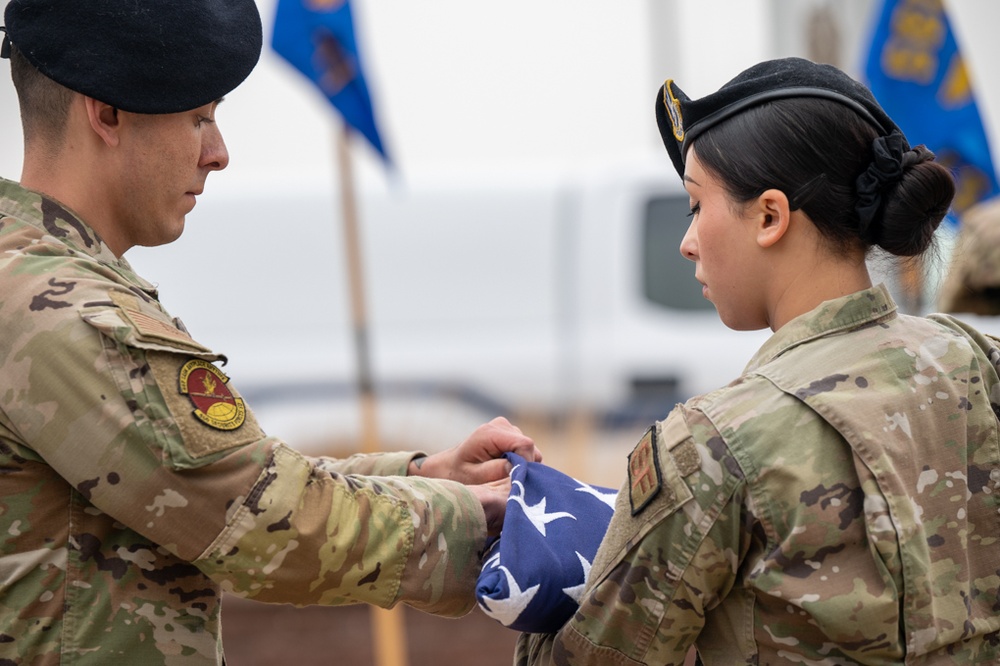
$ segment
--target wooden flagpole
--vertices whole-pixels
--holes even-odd
[[[363,452],[370,453],[379,450],[375,393],[371,367],[361,249],[358,228],[358,220],[352,164],[349,147],[351,129],[344,122],[337,144],[345,248],[350,294],[351,318],[357,365],[357,378],[361,416],[361,443]],[[407,656],[403,606],[388,610],[372,605],[371,609],[373,649],[376,666],[407,666]]]

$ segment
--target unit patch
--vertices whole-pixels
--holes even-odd
[[[633,517],[643,510],[658,494],[662,485],[660,468],[656,443],[656,429],[655,425],[649,428],[628,458],[629,491],[631,510]]]
[[[179,389],[181,394],[187,395],[195,408],[193,412],[196,418],[208,425],[219,430],[234,430],[244,423],[246,416],[246,410],[243,400],[235,396],[226,385],[230,379],[211,363],[198,359],[191,359],[181,367],[179,375]]]

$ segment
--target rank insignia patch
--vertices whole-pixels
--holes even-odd
[[[656,444],[655,425],[649,428],[628,458],[628,467],[630,502],[633,517],[637,515],[654,499],[661,489],[661,475]]]
[[[204,360],[192,359],[181,367],[179,375],[179,389],[181,394],[187,396],[195,408],[193,412],[196,418],[211,427],[221,430],[235,430],[243,424],[246,418],[246,410],[243,400],[234,396],[227,385],[229,378],[214,365]]]

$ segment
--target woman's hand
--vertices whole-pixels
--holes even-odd
[[[507,502],[510,492],[511,484],[509,476],[485,484],[469,486],[469,489],[479,500],[485,512],[488,536],[496,536],[500,534],[504,521]]]

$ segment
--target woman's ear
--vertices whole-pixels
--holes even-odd
[[[776,244],[788,231],[791,219],[791,212],[787,196],[778,189],[769,189],[762,193],[752,205],[750,211],[756,227],[757,242],[760,247],[767,248]]]

